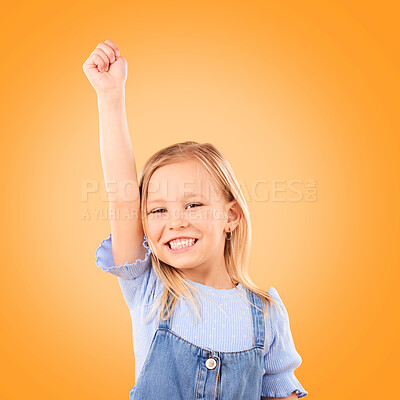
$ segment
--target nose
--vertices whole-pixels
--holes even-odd
[[[186,217],[185,219],[184,212],[181,212],[181,210],[174,210],[174,211],[170,213],[170,217],[168,221],[169,228],[170,227],[175,229],[177,228],[184,227],[188,226],[188,221]]]

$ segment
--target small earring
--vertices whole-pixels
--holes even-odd
[[[225,232],[228,234],[229,233],[229,235],[230,236],[226,235],[226,239],[229,240],[231,239],[232,235],[231,228],[229,228],[229,232],[228,232]]]

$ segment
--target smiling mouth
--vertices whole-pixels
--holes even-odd
[[[166,243],[165,246],[172,252],[178,252],[183,251],[187,249],[191,249],[194,245],[195,246],[198,241],[197,237],[191,245],[185,245],[173,247],[171,247],[170,242]]]

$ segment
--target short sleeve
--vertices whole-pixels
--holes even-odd
[[[273,398],[280,397],[288,397],[292,392],[296,392],[298,398],[305,397],[308,393],[302,386],[294,374],[295,369],[299,367],[302,362],[302,358],[296,350],[290,328],[289,316],[285,307],[276,289],[271,287],[268,292],[279,305],[281,310],[274,305],[271,320],[273,336],[269,349],[265,355],[264,360],[264,373],[262,383],[262,397],[269,397]]]
[[[95,252],[96,264],[102,271],[111,273],[122,279],[128,280],[138,278],[146,269],[150,267],[151,261],[151,250],[147,243],[146,235],[143,240],[142,246],[148,249],[143,259],[138,259],[132,263],[127,262],[120,266],[115,266],[112,251],[112,237],[110,232],[109,238],[103,240]]]
[[[96,251],[96,264],[102,271],[110,273],[117,276],[124,298],[130,310],[139,308],[153,303],[157,298],[163,289],[163,282],[159,279],[152,266],[151,251],[145,235],[142,245],[147,251],[143,259],[138,259],[132,263],[128,262],[120,266],[115,266],[112,251],[112,237],[110,232],[109,238],[103,240]]]

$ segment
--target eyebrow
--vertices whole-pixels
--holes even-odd
[[[189,193],[184,195],[184,199],[193,198],[198,198],[203,199],[203,197],[199,194]],[[154,199],[146,202],[149,204],[152,203],[163,202],[168,201],[168,200],[161,198],[157,198],[159,199]]]

